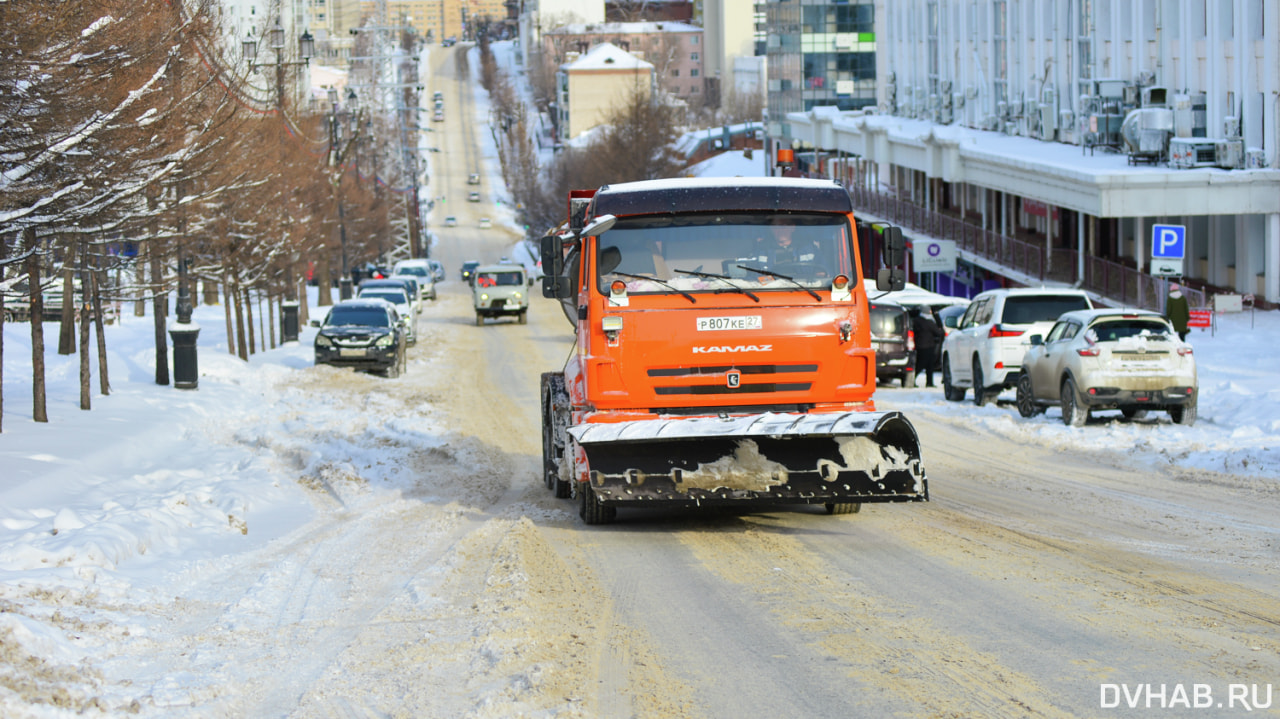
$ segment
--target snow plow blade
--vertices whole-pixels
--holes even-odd
[[[676,418],[576,425],[568,431],[587,456],[591,485],[601,505],[615,505],[648,501],[682,504],[857,504],[875,502],[928,501],[928,491],[916,430],[901,413],[850,412],[822,414],[769,413],[745,416]]]

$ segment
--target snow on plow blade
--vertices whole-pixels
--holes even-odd
[[[822,414],[768,413],[748,416],[677,418],[577,425],[568,431],[587,456],[591,483],[600,502],[606,505],[650,500],[693,504],[755,502],[778,504],[832,504],[928,500],[927,482],[921,461],[918,437],[911,423],[900,413],[851,412]]]

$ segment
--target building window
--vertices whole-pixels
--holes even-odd
[[[693,61],[698,61],[699,59],[699,54],[695,52],[690,54],[690,60]]]
[[[679,77],[680,72],[678,68],[674,69],[672,69],[671,74],[672,77]]]
[[[698,77],[700,73],[698,69],[694,68],[695,69],[691,69],[690,74],[691,77]]]
[[[700,44],[699,43],[699,36],[695,35],[691,35],[691,44],[696,45]]]
[[[699,87],[695,85],[691,87],[690,92],[692,94],[698,94],[699,92]]]

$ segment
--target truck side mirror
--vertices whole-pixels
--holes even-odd
[[[560,238],[554,234],[549,234],[541,237],[541,256],[543,264],[544,275],[542,279],[542,293],[544,297],[554,299],[559,297],[559,287],[563,270],[563,257]]]
[[[900,227],[889,226],[883,228],[881,235],[883,244],[882,249],[884,265],[891,268],[901,267],[905,262],[905,242],[902,236]]]

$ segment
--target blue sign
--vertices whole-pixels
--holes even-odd
[[[1160,259],[1183,259],[1185,255],[1185,226],[1179,225],[1152,225],[1152,257]]]

